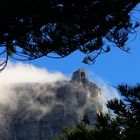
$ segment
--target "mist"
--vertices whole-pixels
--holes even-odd
[[[100,97],[103,104],[103,110],[104,112],[108,112],[108,110],[106,106],[106,105],[108,101],[113,99],[116,98],[120,99],[120,94],[117,89],[117,87],[116,89],[117,85],[112,86],[111,83],[104,79],[103,79],[98,75],[92,71],[90,71],[92,70],[88,71],[88,76],[89,76],[91,81],[94,83],[96,83],[99,88],[100,88],[101,92],[101,97]]]
[[[47,69],[43,68],[39,68],[35,66],[30,64],[18,63],[13,63],[9,62],[7,67],[0,73],[0,102],[4,102],[4,100],[6,100],[11,99],[14,93],[10,92],[8,92],[12,86],[17,84],[24,83],[48,83],[52,84],[56,82],[57,81],[61,81],[66,80],[66,81],[70,80],[70,77],[67,76],[62,73],[57,71],[49,72]],[[103,101],[105,103],[109,100],[115,97],[119,98],[119,95],[118,90],[108,84],[109,82],[106,81],[102,79],[102,78],[91,71],[89,72],[88,73],[89,79],[95,83],[100,87],[102,95]],[[7,99],[6,98],[7,95]]]
[[[0,85],[2,84],[6,85],[4,84],[22,83],[37,83],[37,82],[41,83],[50,82],[48,83],[54,82],[59,80],[63,80],[68,78],[61,73],[62,72],[50,72],[46,69],[36,67],[32,65],[20,63],[12,64],[14,63],[9,63],[5,69],[0,73]]]
[[[62,73],[58,72],[50,72],[46,69],[40,68],[38,68],[32,65],[20,63],[12,64],[14,63],[9,62],[7,66],[0,74],[0,103],[4,104],[10,104],[10,108],[11,106],[12,108],[11,103],[15,106],[14,104],[16,104],[15,100],[18,100],[16,96],[15,90],[14,92],[12,89],[12,87],[18,85],[16,84],[27,83],[53,83],[60,80],[65,80],[69,78],[65,76]]]
[[[94,121],[91,123],[94,123],[96,119],[96,113],[98,110],[102,111],[102,106],[107,100],[106,96],[110,98],[113,92],[116,97],[118,93],[113,89],[107,86],[103,80],[96,80],[101,90],[101,94],[96,95],[98,87],[94,84],[91,84],[94,88],[91,93],[89,84],[85,89],[81,84],[71,82],[69,77],[65,75],[60,72],[54,71],[56,72],[50,72],[45,69],[34,67],[36,66],[21,63],[13,64],[11,62],[1,74],[0,81],[0,125],[0,139],[3,140],[4,134],[7,138],[7,140],[11,140],[15,136],[7,135],[7,129],[12,135],[13,127],[20,121],[20,126],[17,134],[20,138],[20,132],[25,131],[27,128],[22,124],[28,123],[35,122],[35,128],[37,122],[43,121],[47,122],[51,126],[55,126],[55,124],[59,124],[60,122],[58,118],[61,118],[61,125],[57,129],[62,129],[62,125],[66,125],[65,122],[67,121],[69,126],[72,126],[82,119],[82,117],[85,113],[89,114],[90,118]],[[53,127],[48,129],[55,131]],[[28,133],[30,132],[33,129],[31,128]],[[28,140],[27,137],[24,139]],[[49,139],[53,136],[49,136],[51,137],[47,139]]]

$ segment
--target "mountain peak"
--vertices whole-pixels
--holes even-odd
[[[79,69],[73,72],[71,80],[74,81],[78,82],[87,83],[89,81],[87,76],[86,71],[84,68],[79,68]]]

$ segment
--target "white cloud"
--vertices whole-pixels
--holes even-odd
[[[56,86],[56,92],[60,85],[63,89],[63,84],[64,82],[57,84],[52,85],[52,82],[53,83],[59,80],[69,80],[66,76],[59,72],[49,72],[48,70],[40,68],[34,67],[36,66],[21,63],[17,63],[17,64],[10,63],[2,73],[0,73],[0,113],[0,125],[0,129],[4,129],[5,131],[5,124],[7,124],[7,119],[4,114],[7,114],[8,118],[12,119],[12,118],[9,114],[10,112],[15,113],[18,113],[18,115],[22,117],[27,117],[27,118],[31,116],[32,112],[34,113],[39,112],[35,117],[35,118],[40,119],[44,114],[49,113],[53,113],[55,107],[59,105],[63,108],[63,107],[70,112],[76,111],[79,119],[82,119],[83,115],[83,114],[87,109],[91,110],[96,107],[95,106],[96,104],[97,110],[100,106],[98,102],[98,98],[104,105],[106,102],[106,101],[114,97],[119,97],[118,94],[117,90],[116,90],[112,87],[106,84],[107,83],[98,76],[94,74],[89,72],[88,74],[90,79],[96,83],[101,89],[101,96],[97,97],[94,101],[87,98],[86,98],[85,94],[81,94],[81,93],[83,89],[79,88],[79,86],[74,88],[74,93],[78,93],[77,96],[68,94],[66,99],[61,101],[60,100],[56,100],[56,95],[55,90],[53,91],[50,86],[51,84],[54,89]],[[39,103],[39,99],[43,101],[42,99],[46,99],[46,95],[52,101],[45,104],[41,103]],[[79,101],[84,102],[84,106],[83,103],[80,108],[77,104],[80,102]],[[49,84],[27,84],[29,83],[51,83]],[[107,108],[104,106],[103,108],[106,112]],[[19,83],[28,83],[26,84],[22,84],[16,85]],[[72,87],[67,89],[73,89],[73,84]],[[22,114],[17,112],[20,112],[22,109]],[[84,97],[87,100],[83,100]],[[69,100],[70,104],[67,104]],[[1,124],[4,124],[2,128]],[[74,98],[79,98],[75,100],[74,99]],[[14,86],[11,84],[15,84]],[[81,96],[79,96],[80,93]],[[78,108],[75,107],[78,106]],[[34,86],[37,85],[39,86]],[[37,101],[38,98],[38,103]]]
[[[11,90],[11,84],[24,83],[51,83],[55,82],[59,80],[68,80],[68,77],[67,77],[60,72],[50,72],[46,69],[36,67],[32,65],[20,63],[12,64],[14,63],[9,63],[5,70],[0,73],[0,103],[5,103],[10,102],[11,99],[16,99],[16,96]],[[119,98],[119,96],[118,91],[114,88],[108,85],[106,81],[101,78],[94,73],[90,71],[88,74],[89,78],[101,88],[101,100],[103,103],[104,104],[109,100],[115,97]],[[13,97],[14,95],[15,97]],[[7,92],[8,91],[10,92]]]
[[[61,73],[59,72],[50,72],[45,69],[39,68],[38,68],[32,65],[20,63],[15,64],[11,63],[9,63],[7,67],[0,73],[0,85],[6,84],[19,83],[33,83],[40,82],[38,83],[47,82],[54,82],[58,80],[68,79]]]
[[[104,106],[104,110],[108,109],[106,107],[107,100],[108,101],[112,99],[117,98],[119,99],[120,97],[119,93],[117,89],[118,88],[116,88],[112,86],[110,85],[112,84],[108,84],[110,83],[106,81],[94,73],[90,71],[89,74],[89,76],[94,83],[95,83],[100,87],[101,91],[101,95],[102,99],[101,99],[104,105],[103,108]]]
[[[0,103],[5,104],[10,104],[10,108],[11,106],[12,108],[16,106],[17,98],[17,97],[16,93],[12,90],[12,86],[13,84],[26,83],[53,83],[59,80],[64,80],[68,79],[66,76],[59,72],[50,72],[46,69],[38,68],[32,65],[20,63],[12,64],[14,63],[9,63],[7,67],[0,73]]]

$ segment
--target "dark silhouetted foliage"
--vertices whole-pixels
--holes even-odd
[[[121,131],[120,135],[122,135],[124,140],[130,140],[134,139],[135,140],[139,140],[140,136],[140,85],[133,86],[133,87],[126,85],[120,85],[118,88],[122,96],[122,98],[121,100],[115,99],[108,102],[107,107],[112,110],[115,115],[116,113],[116,121],[118,118],[119,128],[121,129],[120,133]]]
[[[1,0],[0,17],[1,20],[0,25],[0,39],[1,51],[0,55],[3,57],[4,54],[8,61],[8,57],[12,57],[16,59],[29,60],[35,59],[40,57],[45,56],[51,57],[50,54],[55,53],[52,57],[57,56],[54,58],[61,58],[67,56],[73,52],[78,50],[85,54],[86,56],[83,62],[86,63],[94,62],[97,56],[103,52],[107,52],[110,51],[110,46],[106,42],[110,42],[114,44],[118,47],[126,51],[125,44],[128,39],[128,35],[139,26],[139,22],[131,21],[130,18],[130,13],[136,6],[139,2],[139,0],[74,0],[9,0]],[[0,64],[2,67],[6,66],[7,61],[3,61]]]
[[[94,138],[92,129],[90,129],[86,128],[85,124],[83,123],[81,123],[79,124],[73,129],[68,128],[64,128],[64,136],[63,136],[59,138],[55,138],[54,140],[97,140],[95,139]]]

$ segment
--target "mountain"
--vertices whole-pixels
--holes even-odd
[[[15,140],[51,140],[54,136],[58,136],[62,134],[63,127],[74,127],[78,123],[83,120],[84,116],[88,117],[90,124],[94,124],[96,120],[96,112],[102,110],[102,101],[100,89],[97,85],[89,80],[87,75],[84,69],[79,69],[73,72],[71,80],[67,81],[58,81],[52,84],[46,83],[29,83],[17,84],[9,88],[11,92],[15,93],[13,98],[10,99],[14,101],[11,105],[7,104],[1,104],[0,107],[1,114],[0,115],[1,120],[0,125],[0,140]]]

